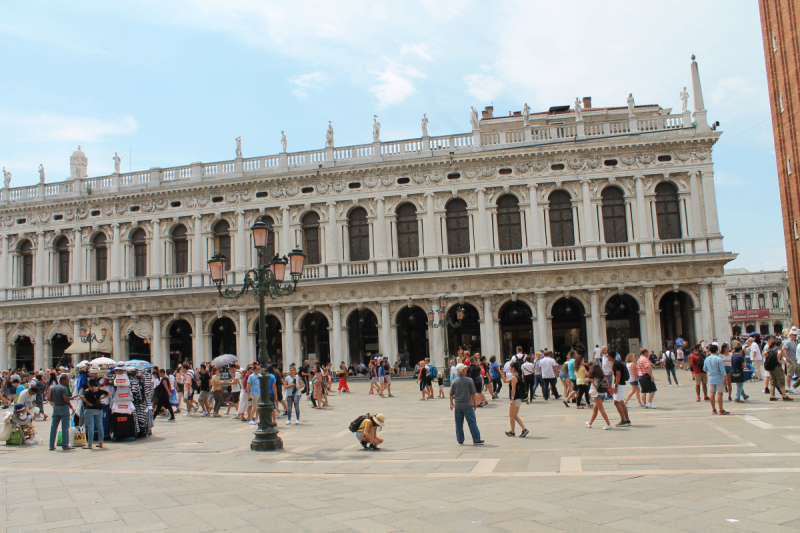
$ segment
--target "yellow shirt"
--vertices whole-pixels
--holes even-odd
[[[586,383],[586,373],[584,368],[582,364],[576,371],[575,369],[576,384],[579,385],[585,385]]]

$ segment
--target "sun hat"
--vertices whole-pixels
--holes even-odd
[[[14,412],[15,414],[19,412],[27,410],[25,404],[21,403],[16,403],[14,407]]]
[[[373,421],[378,425],[383,428],[385,421],[385,417],[384,415],[379,413],[373,416]]]
[[[789,331],[789,335],[796,335],[800,334],[800,330],[795,326],[792,326],[790,330]]]

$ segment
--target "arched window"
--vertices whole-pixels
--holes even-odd
[[[271,260],[275,254],[275,241],[274,224],[273,220],[270,216],[266,216],[261,217],[261,221],[265,223],[269,228],[268,232],[267,245],[265,254],[267,260]]]
[[[231,269],[232,261],[231,248],[230,227],[227,221],[221,219],[214,227],[214,240],[215,250],[225,256],[228,260],[225,264],[225,270],[228,271]]]
[[[550,221],[551,243],[552,247],[559,247],[574,246],[575,242],[574,231],[572,203],[571,196],[566,192],[562,190],[556,190],[549,195],[549,211]]]
[[[174,228],[172,232],[173,246],[173,274],[184,274],[188,272],[188,247],[187,230],[185,226],[181,224]]]
[[[752,308],[752,296],[749,294],[745,294],[744,299],[745,309],[747,310],[751,310]]]
[[[57,278],[56,283],[63,284],[69,283],[70,254],[68,244],[68,239],[63,236],[58,238],[55,244],[55,250],[57,258]]]
[[[628,242],[625,203],[623,192],[618,187],[607,187],[601,192],[602,202],[602,212],[604,231],[604,238],[606,243],[621,243]]]
[[[448,246],[448,254],[453,255],[466,254],[470,252],[469,226],[469,216],[467,210],[467,205],[465,201],[461,199],[454,199],[447,204],[446,209],[446,223]]]
[[[499,250],[518,250],[522,248],[521,218],[518,199],[514,196],[509,194],[501,197],[497,203],[497,219],[499,242]]]
[[[674,239],[680,239],[682,235],[679,207],[678,191],[674,184],[663,182],[657,185],[655,189],[656,197],[655,203],[659,238],[663,240]]]
[[[360,207],[352,210],[348,216],[349,244],[351,261],[364,261],[368,260],[370,256],[369,247],[369,225],[367,217],[367,211]]]
[[[302,220],[304,248],[304,251],[307,255],[306,264],[311,265],[316,265],[321,263],[321,258],[319,242],[319,235],[320,229],[319,220],[319,216],[316,212],[312,211],[304,216]]]
[[[106,236],[102,233],[98,233],[92,241],[94,250],[95,264],[95,281],[102,281],[107,279],[107,258],[108,258],[106,242]]]
[[[758,309],[765,309],[766,307],[766,299],[764,294],[758,294],[757,301],[758,299]]]
[[[397,229],[398,255],[400,258],[419,257],[419,239],[417,213],[414,205],[410,203],[406,203],[398,207],[397,212]]]
[[[147,274],[147,253],[146,234],[143,229],[139,228],[134,231],[131,236],[131,240],[133,248],[133,271],[134,277],[145,277]]]
[[[33,285],[33,248],[30,240],[24,240],[19,247],[20,261],[20,281],[23,287],[28,287]]]
[[[780,297],[778,293],[772,293],[771,297],[772,301],[772,307],[778,309],[776,308],[780,308]]]
[[[730,299],[731,303],[731,311],[735,311],[739,309],[738,304],[738,298],[736,295],[732,295]]]

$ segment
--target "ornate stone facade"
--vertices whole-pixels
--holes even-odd
[[[729,321],[732,334],[738,334],[757,332],[764,334],[781,334],[782,330],[792,326],[791,304],[788,272],[784,270],[750,272],[742,268],[725,269],[726,289],[728,299]],[[723,340],[728,341],[726,336]]]

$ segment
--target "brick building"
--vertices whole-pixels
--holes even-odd
[[[796,30],[800,23],[800,2],[793,0],[759,0],[770,96],[775,144],[785,236],[791,299],[797,302],[800,295],[800,221],[800,188],[797,163],[800,159],[797,126],[800,115],[800,74],[798,67],[800,60],[800,33]],[[796,305],[792,311],[794,324],[800,319]]]

